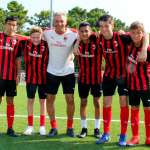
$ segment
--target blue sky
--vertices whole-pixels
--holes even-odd
[[[89,10],[97,7],[100,8],[104,9],[117,18],[121,19],[123,21],[128,25],[134,21],[136,21],[138,20],[144,23],[146,30],[150,32],[150,17],[149,13],[150,5],[150,0],[53,0],[53,7],[54,11],[66,11],[66,12],[76,6]],[[41,11],[42,10],[46,10],[50,8],[50,0],[16,0],[20,3],[21,3],[29,10],[28,15],[30,15],[30,16],[37,12],[37,13]],[[0,0],[0,7],[6,8],[8,2],[12,1],[10,0]]]

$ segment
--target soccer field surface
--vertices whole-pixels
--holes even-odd
[[[15,99],[15,112],[16,116],[15,118],[14,127],[15,131],[22,136],[16,138],[8,137],[5,133],[7,128],[6,121],[6,102],[4,99],[0,107],[0,131],[3,135],[0,135],[0,150],[85,150],[83,149],[90,150],[96,150],[100,149],[109,150],[128,149],[141,150],[146,150],[150,149],[150,147],[146,147],[144,144],[145,140],[145,128],[143,122],[143,109],[141,106],[141,111],[140,136],[141,140],[139,145],[135,147],[129,148],[130,147],[125,148],[121,148],[117,145],[119,132],[120,132],[119,117],[119,106],[118,95],[116,94],[113,99],[113,120],[111,124],[111,138],[110,142],[102,145],[95,145],[96,140],[93,136],[94,124],[93,117],[94,119],[94,113],[92,97],[89,95],[88,104],[88,111],[87,109],[88,115],[88,135],[85,139],[74,138],[70,138],[65,135],[66,131],[66,105],[64,97],[60,88],[57,96],[55,105],[56,107],[56,115],[58,118],[58,128],[59,135],[53,138],[42,137],[38,134],[39,128],[39,108],[38,97],[36,96],[34,111],[35,118],[34,119],[34,124],[35,134],[32,136],[25,136],[21,135],[26,127],[27,125],[27,121],[26,117],[27,113],[26,108],[27,102],[26,97],[25,86],[21,85],[18,88],[18,95]],[[75,95],[75,105],[76,105],[74,125],[75,133],[77,134],[81,131],[80,122],[80,114],[79,116],[80,100],[78,94],[77,88],[76,86]],[[50,128],[48,119],[47,117],[46,125],[47,133],[48,133]],[[128,131],[128,140],[131,136],[130,127],[130,123],[129,122]],[[102,121],[101,124],[100,131],[103,131]],[[101,119],[102,117],[102,104],[101,106]],[[102,102],[102,96],[100,100]]]

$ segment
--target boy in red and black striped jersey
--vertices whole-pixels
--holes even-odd
[[[111,107],[112,101],[112,97],[115,93],[116,87],[118,87],[118,91],[120,102],[120,107],[121,133],[119,139],[119,145],[121,146],[125,146],[126,144],[126,135],[128,120],[129,113],[127,97],[126,76],[126,44],[130,43],[131,41],[130,36],[128,35],[120,35],[116,32],[113,32],[114,22],[113,23],[113,18],[109,15],[104,15],[99,18],[98,23],[98,24],[100,28],[100,48],[102,49],[104,58],[105,58],[106,63],[105,68],[103,79],[102,89],[103,89],[104,100],[103,107],[104,133],[97,143],[98,144],[104,143],[108,141],[110,136],[109,134],[110,130],[110,124],[112,116]],[[146,41],[143,45],[144,49],[147,45],[147,44]]]
[[[12,127],[13,127],[14,117],[14,95],[15,97],[17,93],[16,90],[17,74],[19,73],[21,61],[20,62],[21,53],[16,47],[19,39],[15,32],[16,32],[17,28],[17,18],[12,16],[6,18],[4,26],[4,32],[1,32],[0,35],[0,104],[2,100],[2,98],[6,92],[7,110],[7,122],[8,124],[7,135],[15,137],[17,136],[14,131]]]
[[[142,41],[144,34],[144,27],[142,23],[138,22],[135,22],[131,24],[130,29],[130,34],[132,39],[132,43],[129,45],[128,46],[128,54],[127,73],[127,83],[129,91],[129,103],[131,106],[131,123],[132,135],[132,139],[126,143],[131,146],[139,143],[139,114],[140,100],[142,100],[144,108],[145,120],[146,139],[145,144],[150,145],[150,47],[148,47],[147,52],[147,58],[146,62],[138,62],[137,59],[138,54],[141,50]]]
[[[30,39],[26,40],[23,40],[19,42],[18,49],[23,51],[24,55],[25,68],[26,76],[26,88],[28,100],[27,111],[28,109],[28,126],[24,133],[26,135],[31,135],[33,132],[33,107],[36,90],[38,87],[38,91],[40,102],[40,131],[39,129],[40,135],[44,135],[46,134],[45,125],[45,113],[46,109],[45,105],[46,93],[46,86],[45,88],[46,82],[46,72],[48,60],[48,47],[47,42],[42,40],[41,38],[42,34],[42,29],[38,27],[33,27],[30,32]]]
[[[80,39],[79,46],[79,55],[77,56],[78,64],[78,70],[79,68],[78,77],[78,89],[79,95],[81,99],[80,109],[81,121],[82,130],[79,136],[81,138],[85,137],[87,134],[87,124],[86,119],[87,113],[86,115],[87,103],[87,98],[89,94],[89,92],[90,90],[93,97],[93,102],[95,110],[95,122],[94,135],[95,137],[99,137],[100,135],[99,131],[100,123],[100,108],[99,97],[100,99],[102,89],[101,88],[101,72],[102,56],[102,52],[99,48],[98,42],[98,38],[93,34],[89,23],[87,22],[82,22],[79,26],[79,35]]]

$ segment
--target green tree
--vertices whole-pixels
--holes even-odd
[[[44,10],[42,11],[38,14],[39,13],[35,13],[34,16],[29,18],[28,21],[30,25],[34,25],[42,27],[49,27],[50,25],[50,11],[48,10]]]
[[[115,26],[114,24],[114,29],[115,31],[122,30],[127,31],[128,30],[128,26],[126,26],[125,22],[123,22],[119,19],[114,18]]]
[[[28,10],[26,10],[24,6],[21,4],[20,4],[16,1],[10,1],[12,2],[8,3],[6,13],[7,16],[17,16],[18,18],[18,31],[21,32],[22,31],[24,26],[23,26],[26,22],[28,17],[27,16]]]
[[[88,17],[87,19],[87,10],[85,9],[83,9],[79,7],[74,7],[74,8],[68,11],[68,26],[74,28],[78,28],[79,24],[81,23],[79,22],[86,21],[87,21]]]
[[[6,11],[1,8],[0,9],[0,31],[3,31],[3,26],[6,14]]]
[[[90,23],[94,31],[98,30],[97,29],[96,27],[98,18],[103,15],[108,14],[108,12],[107,12],[103,9],[95,8],[91,10],[90,10],[87,15],[88,17],[87,21]]]

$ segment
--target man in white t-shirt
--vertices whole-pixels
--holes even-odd
[[[74,32],[70,29],[66,27],[67,25],[67,17],[65,13],[61,13],[59,12],[54,14],[54,25],[55,29],[51,30],[44,31],[44,39],[48,42],[49,50],[49,58],[47,70],[47,110],[50,120],[51,129],[49,133],[49,137],[53,137],[53,136],[57,135],[57,124],[55,116],[55,106],[54,108],[55,97],[57,93],[60,84],[62,84],[63,92],[65,95],[66,100],[67,104],[67,135],[71,137],[74,137],[73,124],[73,119],[75,107],[74,102],[74,96],[73,98],[75,85],[74,69],[74,65],[73,60],[74,58],[72,49],[74,41],[75,41],[77,37],[77,33]]]

